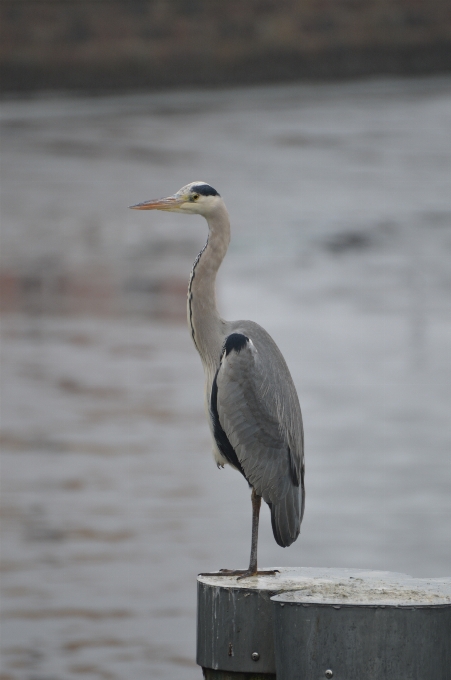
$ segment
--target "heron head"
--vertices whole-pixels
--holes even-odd
[[[132,209],[141,210],[160,210],[183,213],[198,214],[206,216],[215,208],[218,202],[222,200],[219,194],[215,189],[205,182],[201,181],[195,181],[183,187],[173,195],[166,198],[151,200],[131,206]]]

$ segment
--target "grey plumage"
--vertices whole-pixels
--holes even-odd
[[[209,227],[209,236],[206,244],[194,263],[188,287],[188,322],[194,344],[201,358],[205,373],[205,403],[214,443],[214,456],[218,465],[230,464],[243,474],[252,488],[253,519],[251,556],[249,569],[244,572],[226,572],[246,576],[257,574],[257,552],[258,520],[261,498],[270,506],[274,538],[282,548],[291,545],[299,535],[304,509],[304,446],[302,417],[296,390],[286,363],[276,344],[264,329],[252,321],[229,322],[222,319],[217,311],[215,293],[216,274],[227,251],[230,239],[230,225],[227,211],[220,195],[205,182],[193,182],[167,198],[145,202],[132,207],[136,209],[156,209],[204,215]]]
[[[284,547],[291,545],[299,535],[304,505],[303,474],[303,433],[301,413],[296,391],[287,366],[279,349],[267,332],[257,324],[250,321],[241,321],[230,324],[231,332],[244,334],[250,340],[240,352],[232,350],[227,356],[223,351],[217,376],[218,392],[218,413],[221,424],[238,457],[248,482],[270,507],[274,536],[278,544]]]

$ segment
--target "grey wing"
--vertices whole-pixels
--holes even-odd
[[[239,468],[255,490],[270,505],[273,530],[276,541],[284,547],[294,542],[299,534],[304,505],[304,487],[303,440],[302,419],[296,391],[284,359],[270,336],[255,324],[255,333],[233,333],[227,338],[214,386],[217,414],[220,426],[239,462]]]

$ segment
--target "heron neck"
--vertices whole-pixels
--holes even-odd
[[[188,291],[188,322],[194,343],[205,366],[216,369],[219,362],[224,336],[224,322],[219,315],[216,302],[215,282],[217,273],[227,251],[230,240],[230,224],[228,214],[225,206],[220,204],[212,215],[207,217],[209,232],[207,243],[195,261],[191,274]]]

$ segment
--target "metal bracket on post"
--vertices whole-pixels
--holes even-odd
[[[391,677],[400,680],[450,680],[451,656],[451,579],[413,579],[403,574],[351,569],[281,568],[275,576],[252,577],[238,581],[236,577],[216,574],[198,576],[197,663],[202,666],[205,680],[276,680],[293,680],[329,678],[336,680],[386,680]]]

